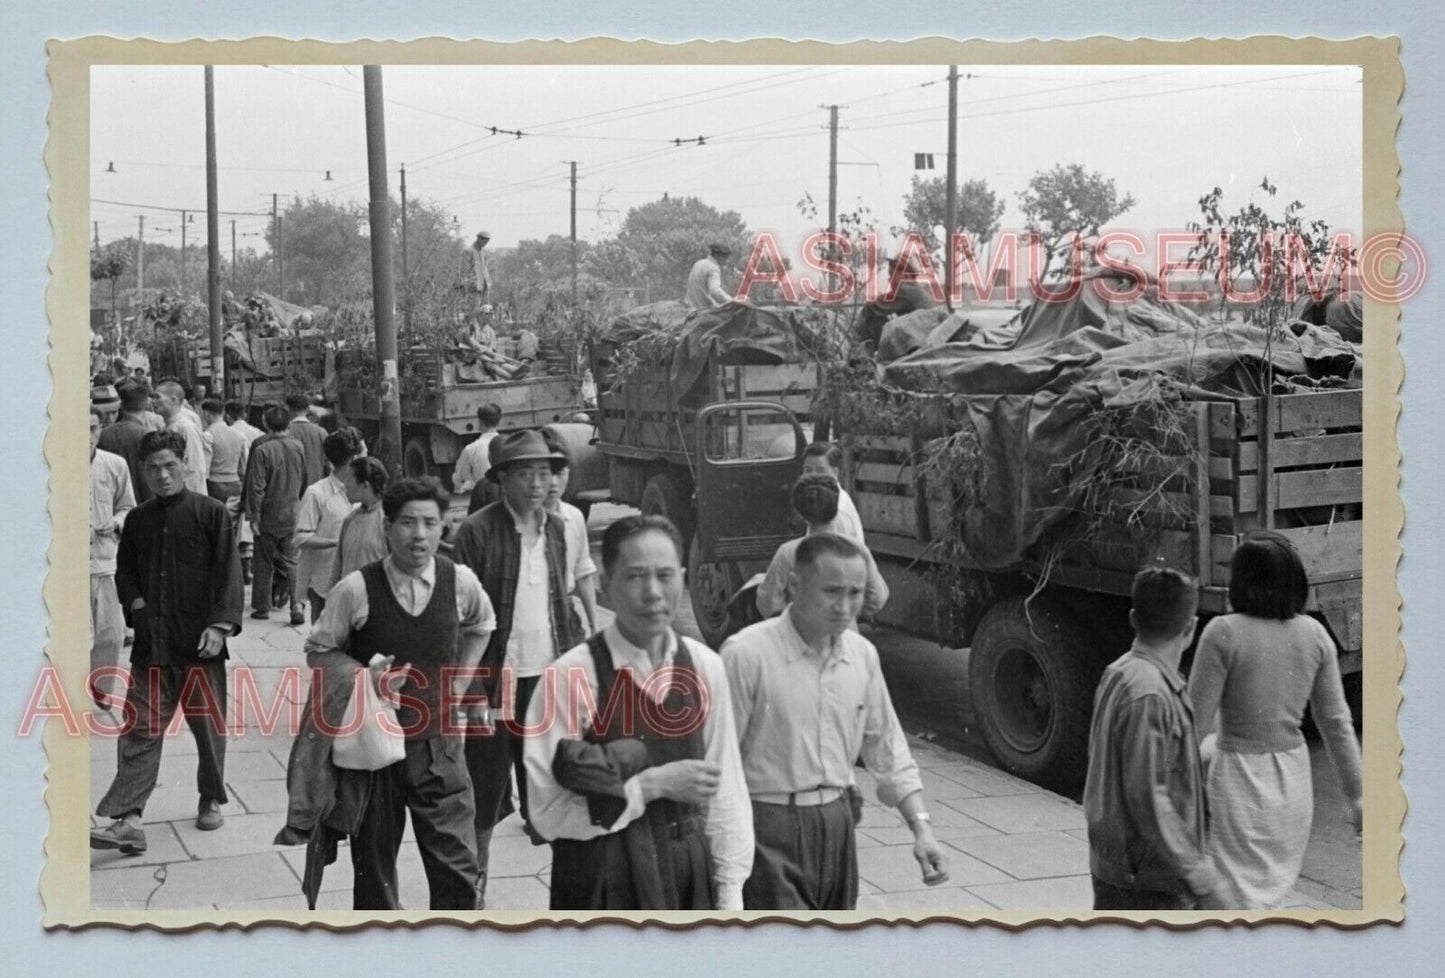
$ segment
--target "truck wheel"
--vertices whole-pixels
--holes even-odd
[[[728,608],[731,598],[743,585],[743,576],[737,562],[700,563],[702,549],[695,532],[689,550],[687,570],[688,587],[695,621],[706,644],[716,650],[728,633],[729,619]]]
[[[1009,597],[992,606],[983,616],[972,642],[969,675],[974,712],[990,750],[1008,771],[1055,790],[1070,791],[1082,783],[1086,772],[1088,740],[1093,696],[1102,666],[1082,623],[1058,603],[1042,598],[1031,601],[1027,613],[1023,597]]]
[[[693,537],[690,500],[671,476],[660,474],[652,477],[644,488],[639,507],[643,515],[663,515],[675,524],[686,547]],[[683,554],[685,562],[688,554]]]
[[[426,439],[421,436],[414,436],[406,441],[403,452],[403,471],[406,477],[415,478],[434,474],[430,450]]]

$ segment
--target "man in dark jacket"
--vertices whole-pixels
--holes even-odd
[[[269,433],[253,443],[241,499],[246,516],[252,526],[255,545],[252,592],[252,618],[268,619],[273,595],[273,572],[282,579],[276,589],[289,594],[291,581],[295,576],[296,560],[293,539],[300,500],[306,488],[306,466],[301,443],[288,433],[289,417],[284,409],[274,405],[266,410],[263,418]],[[304,623],[304,608],[292,598],[291,624]]]
[[[550,448],[538,430],[521,430],[494,439],[490,451],[491,466],[485,477],[501,486],[502,499],[470,515],[457,531],[453,558],[474,570],[495,607],[497,624],[481,661],[481,675],[469,691],[472,696],[486,695],[487,707],[473,710],[472,722],[494,733],[467,738],[467,759],[476,796],[476,822],[480,877],[478,891],[484,897],[491,829],[511,811],[509,765],[516,768],[524,819],[527,800],[519,730],[531,695],[544,668],[581,639],[575,632],[568,597],[573,588],[562,517],[543,508],[555,472],[565,465],[566,457]]]
[[[239,633],[242,601],[239,560],[229,516],[223,503],[184,488],[186,439],[181,433],[168,430],[148,433],[141,441],[140,456],[154,498],[132,510],[123,527],[117,557],[116,586],[126,620],[135,630],[126,711],[128,726],[119,738],[117,775],[96,810],[115,821],[91,832],[91,848],[118,849],[127,854],[144,852],[148,844],[140,824],[144,807],[158,780],[163,737],[177,708],[183,711],[198,746],[198,829],[215,830],[224,822],[219,807],[228,801],[224,780],[227,637]]]
[[[127,381],[118,386],[117,390],[120,400],[120,413],[116,420],[102,430],[96,447],[124,458],[131,474],[131,482],[137,503],[144,502],[152,495],[144,480],[138,448],[142,437],[153,428],[147,424],[144,416],[150,407],[150,390],[143,384]]]
[[[305,485],[309,486],[325,476],[326,461],[323,446],[327,431],[309,419],[308,413],[312,405],[309,397],[303,393],[295,393],[288,396],[285,402],[291,416],[286,430],[302,447],[305,460]]]

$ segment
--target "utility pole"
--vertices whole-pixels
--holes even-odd
[[[364,65],[363,71],[370,200],[369,208],[373,287],[381,426],[377,455],[395,477],[401,474],[401,428],[398,383],[397,336],[394,315],[394,291],[387,177],[382,73],[379,65]]]
[[[231,234],[231,290],[234,294],[236,290],[237,273],[236,270],[236,222],[233,218],[230,222]]]
[[[145,222],[144,215],[139,215],[138,249],[137,262],[137,293],[138,301],[144,289],[144,230]]]
[[[100,242],[98,228],[98,220],[93,221],[94,247],[97,253],[100,251]]]
[[[402,305],[404,325],[410,330],[411,292],[408,262],[408,211],[405,167],[403,163],[400,168],[401,237],[402,251],[401,259],[402,275],[403,301]]]
[[[838,127],[838,104],[825,106],[829,111],[830,149],[829,160],[829,190],[827,231],[831,234],[836,234],[837,207]],[[831,272],[828,277],[830,292],[833,286],[833,277]],[[830,245],[828,250],[831,254],[835,249]]]
[[[180,292],[184,297],[186,277],[186,269],[187,231],[186,226],[188,215],[187,211],[181,210],[181,243],[180,266]]]
[[[957,65],[950,65],[948,79],[948,140],[945,227],[945,296],[947,308],[953,312],[955,272],[955,253],[953,242],[956,225],[957,191],[957,94],[958,74]]]
[[[578,284],[577,237],[576,211],[577,207],[577,161],[568,161],[570,165],[570,230],[571,252],[571,294],[574,310],[577,304]]]
[[[210,340],[211,390],[224,401],[226,395],[221,317],[218,189],[213,65],[204,65],[206,135],[207,231],[207,290]]]
[[[278,271],[277,298],[284,300],[284,266],[281,217],[278,212],[278,194],[272,193],[272,211],[273,225],[275,232],[275,256]]]

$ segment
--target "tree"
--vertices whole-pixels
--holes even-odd
[[[946,225],[947,178],[941,176],[925,180],[914,175],[910,192],[905,196],[904,216],[909,230],[917,231],[937,263],[943,267],[942,240],[934,229]],[[976,238],[977,244],[986,244],[999,229],[999,221],[1005,208],[1003,200],[989,188],[986,180],[977,179],[964,181],[958,188],[955,216],[955,232],[968,232]]]
[[[665,198],[635,207],[628,212],[616,238],[599,244],[590,270],[608,282],[623,283],[641,290],[652,301],[683,298],[691,265],[708,254],[708,244],[717,242],[731,247],[732,257],[728,263],[739,265],[746,260],[752,241],[745,223],[735,211],[721,212],[695,197]]]
[[[90,274],[93,281],[108,281],[110,285],[112,316],[115,312],[117,281],[129,266],[130,256],[122,242],[112,242],[104,248],[92,250],[91,270]]]
[[[1055,165],[1051,170],[1037,172],[1031,179],[1027,189],[1019,194],[1020,207],[1025,219],[1025,226],[1044,247],[1045,270],[1052,264],[1053,256],[1075,236],[1096,235],[1102,226],[1131,208],[1136,203],[1132,195],[1119,196],[1113,179],[1104,177],[1099,171],[1086,172],[1081,164]]]
[[[282,214],[280,242],[274,222],[268,227],[266,238],[274,256],[281,244],[287,283],[287,295],[281,298],[307,305],[336,303],[363,291],[369,293],[370,261],[368,240],[362,231],[365,214],[358,205],[342,205],[313,196],[304,201],[295,197]]]

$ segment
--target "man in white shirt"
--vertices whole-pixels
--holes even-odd
[[[888,695],[875,646],[849,628],[863,604],[867,566],[856,543],[833,533],[804,538],[790,586],[795,598],[782,615],[750,626],[726,641],[721,652],[731,692],[745,776],[752,803],[756,847],[752,870],[743,892],[747,910],[855,910],[858,886],[854,805],[862,806],[852,771],[858,758],[877,780],[877,799],[897,808],[915,836],[913,851],[926,886],[947,880],[946,861],[924,809],[921,778]]]
[[[807,524],[807,534],[783,544],[775,554],[755,597],[758,609],[766,618],[781,614],[792,597],[790,589],[795,576],[797,551],[804,540],[810,537],[834,532],[840,491],[832,478],[819,475],[804,475],[794,486],[792,493],[793,506]],[[867,548],[859,546],[866,565],[866,589],[861,611],[866,615],[876,614],[886,603],[889,597],[889,589]]]
[[[454,493],[459,495],[472,492],[475,486],[483,480],[490,465],[488,452],[502,418],[502,410],[498,404],[489,403],[480,406],[477,411],[479,434],[478,438],[464,446],[455,464],[452,479]]]
[[[489,735],[469,736],[466,746],[468,765],[476,793],[477,842],[481,874],[479,889],[484,897],[491,830],[511,812],[511,772],[515,767],[523,818],[528,812],[518,718],[523,716],[543,669],[578,640],[567,601],[574,588],[562,519],[543,508],[555,472],[566,459],[549,447],[539,430],[525,429],[497,438],[491,447],[492,466],[485,477],[500,486],[502,498],[470,515],[456,530],[453,559],[473,569],[496,604],[497,626],[482,661],[482,674],[469,691],[487,704],[473,711],[473,721]]]
[[[740,910],[743,905],[742,887],[753,862],[753,832],[726,675],[718,655],[701,644],[678,636],[671,626],[684,588],[680,537],[670,522],[659,516],[628,516],[612,524],[603,535],[602,552],[607,594],[615,623],[546,667],[528,713],[524,751],[534,829],[552,843],[551,910]]]
[[[850,495],[842,488],[839,473],[843,454],[836,444],[829,442],[812,442],[805,450],[803,458],[803,475],[823,475],[832,478],[839,488],[838,511],[828,530],[853,539],[862,546],[867,547],[860,516]]]
[[[115,582],[119,538],[126,514],[136,505],[126,460],[118,455],[97,448],[103,415],[100,409],[92,407],[90,419],[91,456],[90,475],[91,512],[90,563],[90,588],[92,631],[90,692],[97,705],[108,711],[96,671],[117,667],[126,627]],[[123,702],[123,694],[116,702]]]
[[[210,468],[211,450],[205,438],[198,419],[192,420],[194,414],[185,403],[184,390],[178,382],[166,379],[158,384],[154,392],[154,402],[165,423],[165,429],[179,431],[186,440],[184,485],[187,490],[203,495],[208,495],[207,478]]]
[[[582,635],[591,635],[596,629],[597,615],[596,588],[597,566],[592,558],[586,518],[580,509],[562,499],[570,479],[570,456],[564,444],[548,429],[542,429],[549,446],[566,460],[555,473],[545,504],[546,509],[561,516],[565,523],[565,536],[568,560],[571,565],[575,589],[573,593],[581,603],[585,617],[580,623]]]
[[[688,279],[685,300],[689,309],[699,309],[712,308],[732,302],[733,298],[722,288],[720,261],[728,259],[731,249],[720,243],[709,244],[709,255],[697,261],[691,268]]]
[[[333,562],[342,524],[354,507],[349,497],[353,480],[350,464],[359,446],[348,431],[338,431],[327,436],[323,442],[323,452],[331,467],[331,473],[307,487],[301,499],[293,541],[297,551],[297,581],[295,593],[306,595],[310,605],[312,626],[316,624],[324,609],[327,595],[336,582],[332,577]]]
[[[224,404],[224,422],[241,435],[244,443],[244,448],[238,473],[244,478],[249,457],[251,445],[264,434],[260,429],[248,423],[245,418],[245,409],[240,401],[232,400]],[[237,539],[241,561],[243,585],[251,585],[251,570],[253,534],[251,526],[242,513],[238,516]]]

